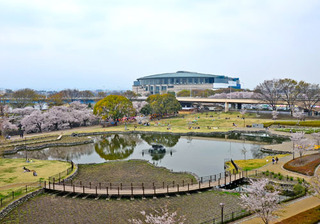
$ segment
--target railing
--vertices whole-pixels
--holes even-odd
[[[41,180],[36,182],[30,183],[24,186],[14,190],[9,193],[9,194],[4,196],[0,196],[0,208],[2,208],[9,204],[11,202],[31,192],[41,188],[45,187],[45,185],[46,181],[41,181]],[[73,167],[72,165],[71,167],[64,171],[53,176],[49,177],[49,181],[55,178],[55,177],[62,178],[63,178],[72,173]]]
[[[72,166],[68,168],[68,169],[57,174],[49,177],[48,180],[48,181],[52,183],[55,182],[59,182],[59,183],[67,176],[72,173],[74,166],[73,168],[73,164]]]
[[[43,187],[43,183],[42,181],[38,181],[38,182],[31,183],[22,187],[19,188],[12,191],[7,195],[0,198],[0,208],[1,208],[7,205],[12,201],[31,192],[37,190],[35,189],[39,189]]]

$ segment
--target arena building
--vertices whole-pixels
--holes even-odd
[[[134,82],[132,90],[136,93],[143,96],[153,94],[161,94],[169,92],[173,92],[177,93],[182,90],[200,90],[211,89],[232,88],[240,89],[241,87],[239,78],[233,78],[225,76],[208,74],[197,73],[195,72],[179,71],[175,73],[167,73],[151,75],[139,78]]]

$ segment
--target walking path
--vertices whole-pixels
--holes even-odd
[[[119,197],[122,196],[153,196],[160,195],[173,194],[186,193],[201,190],[209,189],[213,187],[224,186],[248,176],[257,174],[258,173],[254,170],[250,171],[243,171],[238,174],[234,174],[227,176],[216,175],[212,175],[208,181],[203,182],[199,181],[199,183],[193,184],[185,184],[181,185],[177,184],[173,186],[171,185],[155,186],[154,184],[153,188],[147,188],[142,184],[138,186],[133,184],[125,186],[121,185],[106,185],[100,184],[96,186],[80,186],[76,186],[72,184],[64,184],[63,182],[57,183],[45,183],[45,189],[63,192],[72,193],[96,195],[105,195],[109,196],[110,195]]]

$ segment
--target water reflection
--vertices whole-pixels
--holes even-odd
[[[173,147],[179,142],[180,136],[176,135],[171,135],[155,134],[149,135],[151,134],[142,134],[141,136],[141,140],[142,139],[150,145],[155,144],[159,144],[168,147]]]
[[[247,142],[247,137],[240,134],[234,134],[232,137],[243,140],[243,142],[228,141],[229,136],[225,140],[225,134],[223,134],[223,139],[212,138],[208,137],[204,138],[163,134],[112,134],[92,137],[96,142],[92,144],[69,147],[59,147],[51,148],[35,151],[28,151],[28,157],[36,159],[45,159],[72,160],[76,163],[100,163],[113,160],[138,159],[146,160],[160,166],[166,167],[175,171],[187,171],[195,173],[200,176],[208,175],[223,172],[225,160],[235,160],[242,159],[261,158],[266,155],[260,151],[260,145]],[[21,150],[18,154],[5,156],[8,158],[25,158],[25,152]],[[157,150],[149,151],[154,144],[163,146],[165,151]],[[259,136],[258,139],[264,140],[265,136]],[[249,138],[255,138],[257,141],[257,136],[249,136]]]
[[[135,136],[136,135],[123,135],[121,136],[117,134],[113,135],[107,135],[103,136],[101,140],[96,143],[94,147],[96,152],[100,157],[105,159],[106,160],[114,160],[125,159],[129,157],[132,154],[137,143]]]

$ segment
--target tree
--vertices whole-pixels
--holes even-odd
[[[242,194],[240,198],[241,202],[242,202],[241,205],[248,210],[258,214],[257,215],[263,220],[264,224],[268,224],[273,217],[274,217],[274,213],[279,207],[278,203],[279,193],[278,191],[274,191],[272,192],[268,190],[267,189],[268,179],[261,179],[256,181],[250,180],[250,187],[246,188],[247,192]]]
[[[299,95],[299,100],[302,100],[303,104],[305,109],[308,110],[309,115],[312,115],[312,112],[315,106],[320,100],[320,88],[318,84],[313,84],[307,83],[303,81],[300,81],[297,87],[300,94]]]
[[[40,111],[41,109],[42,111],[45,104],[47,101],[47,99],[45,95],[38,94],[34,97],[36,98],[34,99],[36,103],[39,107]]]
[[[296,81],[292,79],[284,78],[286,79],[280,79],[279,81],[279,85],[281,93],[281,99],[285,101],[289,107],[290,108],[291,116],[293,116],[294,109],[299,93],[300,93],[299,90],[297,81]]]
[[[148,214],[144,211],[139,212],[145,217],[143,221],[139,219],[133,219],[127,220],[131,223],[138,224],[146,223],[151,224],[183,224],[185,220],[186,220],[184,216],[178,217],[177,216],[177,212],[169,213],[167,206],[164,206],[166,207],[160,209],[160,211],[156,210],[155,209],[152,215],[152,213]]]
[[[107,119],[111,118],[115,121],[126,116],[132,116],[136,113],[130,100],[123,96],[117,95],[109,95],[96,103],[94,107],[94,111],[93,112],[94,114],[102,117],[102,119]]]
[[[36,110],[31,113],[31,114],[26,116],[21,120],[21,124],[27,133],[30,132],[42,132],[43,130],[43,126],[45,122],[45,117],[41,112],[40,110]]]
[[[177,95],[179,97],[190,97],[190,90],[182,90],[178,92]]]
[[[28,106],[32,106],[34,105],[34,101],[36,98],[37,94],[34,90],[26,88],[27,89],[21,89],[14,92],[13,92],[12,96],[13,100],[12,105],[16,107],[21,108]]]
[[[177,113],[180,109],[181,111],[181,106],[176,97],[170,94],[161,94],[163,95],[155,94],[157,95],[152,95],[147,98],[147,101],[150,105],[152,109],[153,114],[158,114],[162,116],[168,114]]]
[[[48,98],[48,102],[49,106],[59,106],[63,105],[63,94],[61,93],[57,93],[50,95]]]
[[[146,115],[150,115],[152,113],[152,109],[150,105],[151,104],[147,104],[145,105],[141,108],[140,113],[146,116]]]
[[[60,91],[61,92],[58,92],[62,94],[62,98],[69,103],[70,103],[74,100],[76,100],[80,98],[81,96],[81,94],[79,90],[75,89],[67,89]]]
[[[70,104],[70,114],[74,117],[74,121],[79,123],[80,125],[82,124],[86,127],[88,123],[96,120],[97,119],[96,115],[95,117],[89,108],[88,108],[86,104],[82,104],[78,101],[75,101]]]
[[[302,162],[302,157],[305,152],[309,150],[312,150],[314,147],[314,143],[308,139],[304,137],[303,138],[299,138],[296,142],[296,146],[295,149],[299,154],[300,158],[300,162]],[[304,136],[304,133],[303,134]]]
[[[10,131],[16,130],[18,129],[17,126],[11,123],[8,117],[4,116],[3,116],[1,117],[0,118],[0,131],[1,135],[5,136],[9,130]]]
[[[279,80],[275,79],[271,80],[266,80],[262,83],[261,83],[255,88],[255,92],[259,93],[260,97],[259,98],[269,104],[273,109],[274,111],[276,108],[276,106],[281,96],[279,86],[280,88],[280,84]]]
[[[129,90],[128,90],[124,92],[123,95],[125,97],[129,99],[129,100],[136,99],[138,96],[138,94],[133,91]]]
[[[272,113],[272,119],[275,120],[277,119],[279,112],[277,110],[273,110]]]

